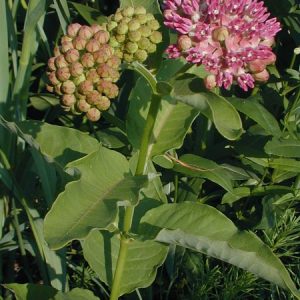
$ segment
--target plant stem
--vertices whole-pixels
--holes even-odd
[[[123,273],[130,241],[128,234],[131,228],[134,212],[134,206],[128,206],[125,211],[124,221],[123,228],[123,232],[121,236],[119,254],[118,258],[111,291],[110,300],[117,300],[119,295],[119,291]],[[149,156],[149,144],[150,140],[153,130],[157,114],[158,113],[161,101],[161,97],[157,94],[153,94],[142,137],[138,160],[137,167],[135,173],[136,176],[142,175],[144,174]]]

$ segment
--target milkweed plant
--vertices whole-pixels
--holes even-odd
[[[186,291],[184,298],[173,292],[179,286],[178,259],[183,253],[211,257],[217,266],[223,262],[246,271],[259,278],[277,295],[288,295],[289,299],[300,299],[299,284],[300,271],[290,263],[290,258],[299,259],[299,254],[284,255],[270,233],[282,217],[293,216],[292,221],[298,223],[300,158],[299,115],[300,87],[299,63],[300,27],[296,25],[300,10],[296,1],[231,0],[170,0],[158,1],[122,0],[114,7],[101,1],[68,2],[62,1],[31,0],[27,1],[5,1],[0,4],[1,21],[5,43],[1,50],[3,60],[0,65],[4,73],[0,78],[2,88],[0,101],[1,119],[0,172],[1,192],[0,213],[1,227],[0,246],[4,256],[21,268],[22,279],[18,279],[14,270],[2,272],[4,299],[13,293],[17,299],[129,299],[197,299],[196,292]],[[165,290],[157,297],[158,282]],[[285,243],[300,243],[296,237]],[[214,299],[207,291],[206,299]],[[195,265],[200,270],[205,265]],[[25,21],[20,20],[25,12]]]

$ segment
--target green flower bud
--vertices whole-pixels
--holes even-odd
[[[129,31],[135,31],[139,29],[140,28],[140,24],[138,20],[134,19],[133,19],[128,23],[128,27]]]
[[[73,38],[68,36],[69,35],[67,35],[63,36],[60,40],[62,45],[64,42],[70,42],[74,39]]]
[[[99,120],[101,116],[101,115],[100,111],[96,108],[91,108],[87,111],[86,116],[90,121],[95,122]]]
[[[70,78],[71,74],[70,73],[69,68],[65,67],[61,68],[59,68],[56,72],[56,74],[57,78],[61,81],[66,81]]]
[[[143,14],[139,15],[138,15],[135,17],[142,26],[144,24],[147,23],[147,16]]]
[[[50,59],[49,57],[48,63],[48,67],[50,71],[55,71],[56,70],[55,61],[55,57],[51,57]]]
[[[116,39],[118,43],[123,43],[125,41],[126,37],[125,33],[124,35],[119,35],[119,34],[115,36],[115,40]]]
[[[110,67],[114,69],[118,69],[121,63],[121,62],[120,58],[115,55],[111,56],[107,61],[106,64]]]
[[[116,12],[113,16],[113,21],[114,21],[118,23],[123,19],[123,16],[121,12]]]
[[[152,30],[157,30],[161,27],[160,26],[159,22],[155,19],[151,20],[147,22],[147,26]]]
[[[143,37],[148,37],[152,34],[152,30],[147,26],[146,25],[142,26],[139,30],[139,31]]]
[[[93,84],[91,81],[87,80],[84,81],[79,84],[79,88],[78,89],[81,94],[86,95],[94,89]]]
[[[162,39],[162,35],[161,32],[157,31],[155,31],[151,34],[150,38],[151,42],[153,42],[155,44],[161,43]]]
[[[71,63],[79,60],[80,55],[78,50],[74,49],[71,49],[67,51],[65,55],[65,58],[67,62]]]
[[[86,99],[87,102],[92,105],[98,105],[96,104],[100,103],[101,97],[101,95],[98,91],[94,90],[93,91],[87,94]]]
[[[137,15],[142,15],[147,13],[145,8],[142,6],[137,6],[139,7],[135,7],[134,14]]]
[[[97,69],[90,69],[87,74],[86,77],[86,79],[94,83],[97,83],[100,79],[100,78],[96,70]]]
[[[123,35],[127,33],[129,28],[128,27],[127,22],[126,24],[123,20],[117,27],[117,32],[119,35]]]
[[[57,68],[67,67],[68,66],[68,62],[66,61],[64,56],[62,55],[60,55],[56,57],[55,60],[55,64]]]
[[[68,107],[69,107],[73,106],[76,102],[76,98],[75,98],[74,94],[64,94],[61,99],[62,104]]]
[[[75,84],[70,80],[66,80],[68,81],[63,82],[61,87],[61,91],[65,94],[73,94],[75,92],[76,88]]]
[[[107,30],[110,32],[119,25],[117,24],[119,23],[112,21],[110,21],[107,25]]]
[[[147,50],[148,53],[152,53],[156,52],[157,48],[157,46],[155,44],[151,43],[150,44]]]
[[[95,62],[94,60],[94,56],[96,52],[94,54],[88,53],[84,53],[81,58],[81,60],[80,58],[82,64],[85,68],[89,68],[93,67]]]
[[[134,57],[137,61],[142,62],[143,62],[147,59],[148,55],[148,53],[144,50],[138,49],[140,50],[138,50],[134,53]]]
[[[86,78],[84,74],[81,74],[80,76],[73,78],[73,81],[76,86],[79,86],[80,83],[86,80]]]
[[[137,43],[129,42],[127,44],[126,42],[125,48],[128,53],[135,53],[138,49],[139,48]]]
[[[109,43],[110,46],[114,48],[116,48],[120,46],[119,42],[117,41],[115,36],[111,36]]]
[[[74,48],[78,50],[82,50],[85,49],[85,48],[87,41],[86,39],[82,39],[84,38],[77,36],[79,37],[74,38],[73,43]]]
[[[114,55],[121,59],[123,58],[123,53],[122,49],[116,49],[114,53]]]
[[[90,104],[89,104],[84,100],[82,99],[77,102],[77,107],[79,110],[79,111],[83,112],[87,112],[90,108],[91,107]]]
[[[104,96],[101,96],[99,102],[97,104],[97,108],[102,111],[108,110],[111,104],[111,103],[108,97]]]
[[[98,31],[94,36],[94,40],[95,39],[101,44],[106,44],[109,40],[110,36],[109,32],[102,30]]]
[[[56,74],[56,72],[54,71],[49,73],[48,74],[48,78],[52,85],[55,85],[53,86],[60,84],[60,82],[57,77]]]
[[[72,37],[72,38],[76,37],[78,32],[81,27],[81,25],[77,23],[73,23],[75,24],[70,24],[67,29],[68,36]]]
[[[138,43],[138,47],[143,50],[146,50],[150,47],[151,43],[148,38],[144,37],[142,37],[140,41]]]
[[[89,41],[88,42],[86,46],[86,50],[91,53],[93,53],[99,50],[100,49],[100,45],[98,41],[96,39],[92,39]]]
[[[135,11],[134,8],[129,6],[129,7],[124,8],[122,11],[123,16],[126,17],[132,17]]]
[[[124,53],[123,58],[125,61],[129,63],[133,61],[134,59],[134,58],[133,54]]]
[[[78,36],[82,38],[87,40],[91,38],[93,36],[93,32],[91,28],[88,26],[85,25],[81,26],[81,27],[78,32]]]
[[[132,31],[128,33],[128,37],[131,42],[137,42],[141,39],[142,35],[141,35],[140,31]]]
[[[154,15],[150,13],[148,13],[146,14],[147,20],[148,21],[150,21],[155,19]]]
[[[73,77],[77,77],[81,75],[82,73],[83,75],[84,69],[82,64],[78,62],[75,62],[70,65],[70,72]]]

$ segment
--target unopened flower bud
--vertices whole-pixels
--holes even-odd
[[[134,57],[137,61],[142,62],[143,62],[147,59],[148,55],[146,51],[144,50],[139,49],[134,53]]]
[[[52,85],[46,84],[46,88],[48,92],[53,93],[54,91],[54,87]]]
[[[109,40],[110,36],[109,32],[102,30],[98,31],[94,36],[94,40],[95,39],[101,44],[106,44]]]
[[[120,22],[123,18],[123,16],[121,12],[116,12],[113,16],[113,21],[118,22]]]
[[[107,25],[107,30],[110,32],[119,25],[117,24],[119,23],[112,21],[110,21]]]
[[[95,122],[99,120],[101,116],[101,115],[100,111],[96,108],[91,108],[87,111],[86,116],[90,121]]]
[[[155,19],[151,20],[147,22],[147,26],[152,30],[157,30],[161,27],[160,26],[159,22]]]
[[[60,41],[61,41],[61,45],[62,44],[65,42],[70,42],[74,39],[73,38],[67,35],[66,35],[62,37]]]
[[[69,49],[65,55],[65,57],[66,61],[70,63],[78,61],[80,56],[79,51],[76,49],[70,49],[70,51]]]
[[[110,40],[109,41],[109,45],[114,48],[116,48],[120,46],[120,43],[117,41],[115,36],[111,36]]]
[[[155,19],[154,15],[150,13],[148,13],[146,14],[147,20],[148,21],[150,21]],[[156,28],[155,30],[157,30]]]
[[[101,30],[104,30],[103,26],[102,26],[98,24],[92,24],[90,27],[91,31],[92,29],[93,34],[95,34]]]
[[[67,67],[68,66],[68,62],[65,59],[64,55],[60,55],[56,57],[55,60],[55,64],[57,68]]]
[[[133,19],[128,23],[128,27],[129,31],[135,31],[139,29],[141,25],[140,24],[138,21],[138,20]]]
[[[56,85],[60,83],[60,82],[57,77],[56,74],[56,72],[54,71],[49,73],[48,74],[48,78],[52,85]]]
[[[73,81],[76,86],[79,86],[80,83],[86,80],[86,78],[84,74],[81,74],[81,75],[74,78],[73,78],[72,82]]]
[[[143,37],[148,37],[152,34],[152,30],[148,26],[144,25],[145,26],[141,26],[141,27],[138,31],[140,32]]]
[[[86,46],[86,50],[91,53],[93,53],[99,50],[100,49],[100,45],[98,41],[96,39],[92,39],[89,41],[88,42]]]
[[[125,33],[124,35],[122,35],[119,34],[115,36],[115,40],[116,39],[118,43],[123,43],[125,41],[126,37]]]
[[[61,91],[65,94],[73,94],[75,92],[76,88],[75,84],[70,80],[66,80],[68,81],[63,82],[61,87]]]
[[[82,99],[78,101],[77,104],[77,108],[82,112],[87,112],[90,108],[91,107],[90,104],[89,104],[84,100]]]
[[[76,37],[78,32],[81,27],[81,25],[77,23],[73,23],[75,24],[70,24],[67,29],[67,32],[69,36],[73,38]]]
[[[114,55],[121,59],[123,58],[123,51],[120,49],[116,49],[114,53]]]
[[[84,25],[83,27],[82,25],[78,32],[78,36],[82,38],[87,40],[91,38],[93,36],[93,32],[89,26]]]
[[[141,38],[142,36],[140,31],[131,31],[130,33],[129,31],[128,37],[130,41],[134,42],[138,42]]]
[[[114,55],[112,56],[107,60],[106,64],[110,67],[116,69],[118,69],[121,63],[121,62],[120,58]]]
[[[134,8],[129,6],[129,7],[124,8],[122,11],[122,15],[125,17],[132,17],[135,11],[135,10]]]
[[[94,90],[93,91],[87,94],[86,99],[87,102],[92,105],[98,105],[96,104],[100,103],[101,95],[98,91]]]
[[[82,74],[83,74],[84,69],[82,64],[78,62],[75,62],[70,65],[70,72],[73,77],[77,77],[81,75]]]
[[[178,46],[180,50],[185,51],[191,48],[192,46],[192,41],[190,37],[186,35],[181,35],[178,39]]]
[[[102,111],[108,110],[111,104],[111,103],[108,97],[104,96],[101,96],[97,104],[97,108]]]
[[[140,15],[138,15],[135,17],[141,25],[148,23],[147,22],[147,16],[144,14]]]
[[[137,43],[129,42],[127,44],[126,42],[125,48],[127,52],[132,54],[136,52],[138,49],[139,48]]]
[[[213,39],[216,41],[222,42],[225,41],[225,40],[229,35],[228,29],[225,27],[220,27],[216,29],[215,29],[212,34]]]
[[[62,85],[60,82],[59,84],[55,85],[54,88],[55,93],[59,95],[62,95],[61,89]]]
[[[263,71],[265,69],[266,65],[262,60],[258,59],[251,61],[248,65],[248,69],[253,73],[259,73]]]
[[[74,48],[80,51],[81,50],[85,49],[86,43],[87,45],[87,40],[83,38],[78,36],[79,37],[74,38],[73,43]]]
[[[211,74],[209,75],[204,79],[204,83],[205,87],[209,90],[214,89],[212,88],[216,87],[217,84],[215,75]]]
[[[119,93],[119,89],[117,85],[113,84],[112,84],[109,90],[105,93],[108,98],[113,99],[117,97]]]
[[[51,57],[50,59],[49,57],[48,63],[48,67],[50,71],[55,71],[56,70],[55,61],[55,57]]]
[[[275,63],[277,58],[275,54],[274,53],[270,53],[272,54],[269,56],[269,58],[263,60],[263,62],[267,65],[273,64]]]
[[[136,8],[135,6],[134,13],[136,15],[146,14],[147,13],[145,8],[142,6],[137,6]]]
[[[148,38],[144,37],[138,42],[138,46],[139,48],[147,51],[148,48],[150,47],[151,43]]]
[[[157,48],[157,46],[155,44],[151,43],[150,44],[147,50],[148,53],[152,53],[156,52]]]
[[[55,57],[59,56],[60,55],[61,55],[60,47],[58,46],[55,47],[53,52]]]
[[[62,104],[68,107],[70,107],[76,103],[76,99],[74,95],[75,94],[64,94],[62,97]]]
[[[91,81],[87,80],[84,81],[79,84],[79,92],[84,95],[86,95],[91,92],[94,88],[93,87],[93,83]]]
[[[133,54],[124,53],[123,55],[123,59],[127,62],[130,63],[134,61],[134,57]]]
[[[71,75],[68,67],[62,67],[64,68],[59,68],[56,72],[56,74],[57,78],[61,81],[67,81],[70,77]]]
[[[294,53],[295,55],[299,55],[300,53],[300,47],[298,47],[294,49]]]
[[[161,43],[162,40],[162,36],[161,32],[158,31],[154,31],[150,36],[151,43],[152,41],[155,44]]]
[[[117,32],[119,35],[123,35],[127,33],[128,31],[128,27],[127,23],[126,23],[122,21],[121,24],[120,22],[117,28]]]
[[[80,60],[83,66],[87,68],[90,68],[94,66],[94,54],[88,53],[84,53],[81,58]]]
[[[96,70],[97,69],[90,69],[87,74],[86,77],[86,79],[94,83],[97,83],[100,79],[100,78]]]
[[[258,73],[252,74],[253,78],[257,81],[260,82],[264,82],[268,81],[269,77],[269,74],[267,70],[265,68],[263,71]]]

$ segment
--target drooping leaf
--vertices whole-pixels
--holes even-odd
[[[283,264],[277,257],[254,233],[246,231],[239,231],[230,219],[214,208],[207,205],[189,202],[179,204],[165,204],[151,210],[142,218],[139,232],[147,238],[151,238],[155,237],[155,240],[169,244],[179,245],[208,255],[222,260],[253,273],[292,292],[300,300],[300,295]]]
[[[231,180],[228,175],[227,170],[210,160],[191,154],[187,154],[180,157],[180,159],[172,159],[175,164],[173,170],[184,174],[192,177],[196,177],[205,178],[210,180],[221,186],[228,191],[232,191],[232,184]]]
[[[53,288],[48,286],[35,284],[20,284],[15,283],[11,284],[4,284],[4,287],[12,291],[15,295],[17,300],[32,300],[34,299],[53,300],[99,300],[99,298],[95,296],[91,291],[84,289],[76,288],[70,291],[71,292],[64,293]]]
[[[266,144],[264,149],[268,154],[285,157],[289,158],[293,157],[298,158],[300,158],[300,141],[291,139],[286,139],[282,140],[276,139],[274,138]]]
[[[45,238],[52,249],[60,248],[73,239],[83,239],[93,228],[107,228],[110,224],[114,223],[117,215],[117,202],[127,201],[128,205],[135,205],[137,201],[138,191],[148,183],[147,176],[139,176],[135,177],[130,175],[129,164],[125,157],[117,152],[101,147],[99,150],[87,156],[68,165],[71,168],[76,168],[81,174],[80,179],[66,185],[65,191],[59,195],[45,219]]]
[[[137,288],[141,288],[149,286],[154,281],[158,267],[162,265],[167,255],[168,247],[162,244],[150,240],[146,241],[133,240],[130,241],[126,258],[124,270],[122,274],[122,279],[120,285],[119,295],[132,292]],[[97,273],[101,280],[111,287],[117,261],[120,245],[120,238],[116,235],[112,235],[106,232],[92,231],[85,240],[83,247],[84,256],[93,270]]]
[[[229,98],[230,103],[239,111],[246,115],[250,118],[254,120],[256,122],[270,134],[274,136],[279,136],[281,135],[281,131],[277,121],[276,120],[272,114],[265,108],[255,99],[245,99]]]

